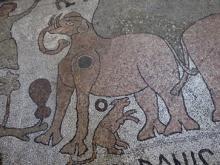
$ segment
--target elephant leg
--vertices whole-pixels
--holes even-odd
[[[170,135],[176,133],[181,133],[182,131],[182,126],[187,130],[196,130],[200,129],[200,127],[198,123],[193,119],[189,116],[185,108],[183,100],[182,94],[179,96],[174,96],[171,94],[170,94],[169,90],[164,90],[164,92],[160,94],[163,99],[164,100],[167,107],[170,115],[171,117],[167,126],[165,130],[165,135]]]
[[[67,154],[80,156],[84,154],[88,149],[84,142],[86,137],[88,133],[89,119],[89,95],[93,85],[95,83],[99,73],[100,66],[99,55],[95,52],[93,52],[89,51],[89,52],[82,53],[82,57],[81,55],[76,57],[72,59],[72,63],[71,68],[74,81],[74,83],[76,90],[76,98],[77,96],[76,105],[77,118],[76,127],[76,132],[74,138],[61,149],[60,152],[64,154]],[[89,53],[89,56],[83,55]]]
[[[72,94],[73,94],[74,88],[69,87],[64,84],[63,83],[59,76],[58,78],[57,87],[56,106],[56,110],[51,127],[49,129],[47,132],[35,138],[35,142],[40,143],[47,145],[49,145],[49,142],[52,137],[52,146],[54,146],[60,142],[63,138],[61,134],[61,128],[62,122],[66,113],[66,111],[70,102]]]
[[[183,100],[182,94],[181,92],[180,96],[176,96],[172,95],[170,91],[173,87],[175,83],[179,80],[177,70],[171,58],[167,58],[166,60],[164,59],[163,65],[162,63],[158,63],[158,65],[153,64],[155,65],[151,69],[155,71],[153,72],[149,72],[147,68],[143,67],[145,65],[144,64],[139,66],[139,69],[142,76],[146,82],[147,82],[151,89],[152,89],[161,96],[165,103],[171,117],[167,126],[166,127],[164,134],[168,135],[181,132],[182,130],[182,126],[184,126],[186,130],[192,130],[199,129],[200,127],[196,121],[189,116],[186,110]],[[147,100],[145,104],[149,104]],[[162,61],[163,59],[159,59]],[[139,98],[142,99],[144,98]]]
[[[76,133],[73,139],[63,147],[60,151],[60,152],[64,154],[68,154],[72,155],[76,154],[79,156],[83,155],[88,149],[84,141],[88,133],[89,115],[89,110],[88,112],[89,106],[89,93],[79,92],[77,90],[77,103],[76,108],[77,114]]]
[[[214,122],[220,122],[220,91],[216,91],[216,93],[217,94],[213,95],[212,96],[214,102],[215,110],[213,112],[213,117],[212,118]]]
[[[135,94],[135,98],[137,102],[143,111],[146,117],[146,122],[144,126],[141,130],[138,135],[138,140],[141,141],[149,139],[155,137],[154,129],[155,129],[159,132],[157,133],[163,133],[165,128],[165,125],[159,120],[158,111],[157,98],[156,93],[149,87],[148,87],[143,90]]]
[[[210,88],[209,90],[214,104],[215,111],[214,109],[212,116],[212,120],[215,122],[220,122],[220,85],[219,81],[215,81],[218,80],[220,80],[220,76],[213,77],[211,76],[206,78],[205,78],[208,83],[210,83],[207,85],[211,87]]]

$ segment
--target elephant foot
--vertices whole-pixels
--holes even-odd
[[[63,154],[75,155],[80,156],[84,154],[88,149],[84,142],[82,141],[84,140],[75,140],[74,138],[74,140],[70,142],[63,146],[63,148],[59,151]]]
[[[220,110],[215,110],[214,112],[213,110],[212,118],[213,122],[220,122]]]
[[[123,153],[125,152],[121,149],[114,148],[110,148],[108,149],[107,150],[108,154],[121,155],[125,154]]]
[[[166,126],[158,120],[156,120],[155,123],[155,129],[157,130],[158,134],[163,134],[165,130]]]
[[[182,131],[182,126],[178,120],[171,119],[165,130],[164,135],[167,136],[177,133],[181,133]]]
[[[156,129],[159,134],[163,134],[165,129],[165,125],[162,123],[157,119],[152,122],[148,122],[150,123],[146,125],[148,126],[146,126],[139,132],[138,137],[137,136],[138,141],[144,141],[155,137],[156,136],[154,132],[154,129]]]
[[[183,86],[181,86],[183,85],[179,83],[175,85],[170,91],[171,95],[175,96],[179,96],[181,90]]]
[[[180,121],[184,127],[187,131],[192,130],[199,130],[200,129],[200,125],[193,119],[189,117],[188,117],[186,118],[185,118]]]
[[[200,128],[199,124],[191,118],[189,117],[186,118],[184,118],[180,120],[181,119],[171,119],[165,130],[164,135],[167,136],[177,133],[181,133],[182,131],[182,124],[183,126],[187,131],[192,130],[199,130]]]
[[[140,141],[144,141],[155,137],[155,134],[153,128],[150,129],[148,128],[149,129],[145,128],[143,129],[138,133],[137,140]]]
[[[52,146],[54,146],[58,144],[63,138],[59,130],[57,131],[52,131],[50,128],[47,132],[35,138],[34,140],[36,143],[40,143],[45,145],[49,145],[50,139],[52,139]]]

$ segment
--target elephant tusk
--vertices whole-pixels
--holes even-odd
[[[58,15],[55,20],[55,24],[57,28],[61,27],[59,20],[60,22],[60,18],[62,15],[62,13]]]
[[[48,23],[49,26],[52,26],[54,22],[55,15],[53,15],[50,19]]]
[[[57,22],[55,17],[54,21],[54,25],[53,23],[54,29],[55,29],[59,28],[57,26]]]

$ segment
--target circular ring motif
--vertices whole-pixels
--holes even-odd
[[[89,68],[92,64],[92,58],[88,56],[83,56],[78,59],[78,64],[80,68]]]
[[[97,101],[95,103],[95,109],[100,112],[103,112],[107,110],[108,106],[107,100],[103,99],[97,99]],[[105,105],[102,107],[100,107],[100,103],[101,104]]]

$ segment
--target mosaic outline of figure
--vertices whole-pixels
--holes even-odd
[[[127,35],[111,39],[103,38],[97,35],[93,28],[93,25],[76,12],[72,12],[65,15],[61,18],[61,14],[56,17],[52,16],[47,27],[43,29],[39,35],[38,42],[40,50],[43,54],[53,55],[58,53],[68,46],[71,45],[67,54],[59,64],[57,84],[56,110],[50,130],[35,139],[35,141],[49,146],[50,138],[53,146],[57,144],[62,140],[61,129],[62,122],[64,117],[72,95],[75,89],[77,97],[76,109],[77,113],[76,133],[72,140],[61,149],[61,152],[66,153],[66,148],[73,148],[71,154],[77,153],[77,155],[81,155],[85,153],[87,149],[84,140],[87,135],[89,119],[88,115],[89,99],[89,94],[101,96],[123,96],[131,94],[135,95],[136,100],[145,114],[147,119],[145,124],[138,135],[138,140],[144,140],[155,137],[154,129],[166,135],[182,132],[182,125],[188,130],[200,129],[198,123],[189,116],[186,110],[183,100],[182,95],[178,96],[171,95],[170,91],[179,80],[178,70],[172,52],[167,44],[160,38],[156,36],[147,34],[141,34]],[[158,118],[158,111],[156,94],[159,94],[165,101],[170,113],[171,118],[164,133],[165,126]],[[68,41],[63,39],[59,40],[57,48],[53,50],[47,49],[44,45],[44,38],[47,32],[51,34],[64,34],[70,36],[71,40],[71,44]],[[136,57],[132,56],[136,53]],[[166,59],[163,58],[166,54]]]
[[[25,11],[19,14],[10,16],[8,15],[12,12],[17,8],[17,3],[12,2],[4,3],[0,6],[0,32],[1,30],[0,37],[0,69],[4,69],[4,68],[17,70],[18,68],[19,70],[18,61],[18,57],[17,46],[16,42],[11,33],[11,29],[12,29],[14,23],[30,13],[37,5],[41,0],[35,0],[31,7],[30,7]]]

